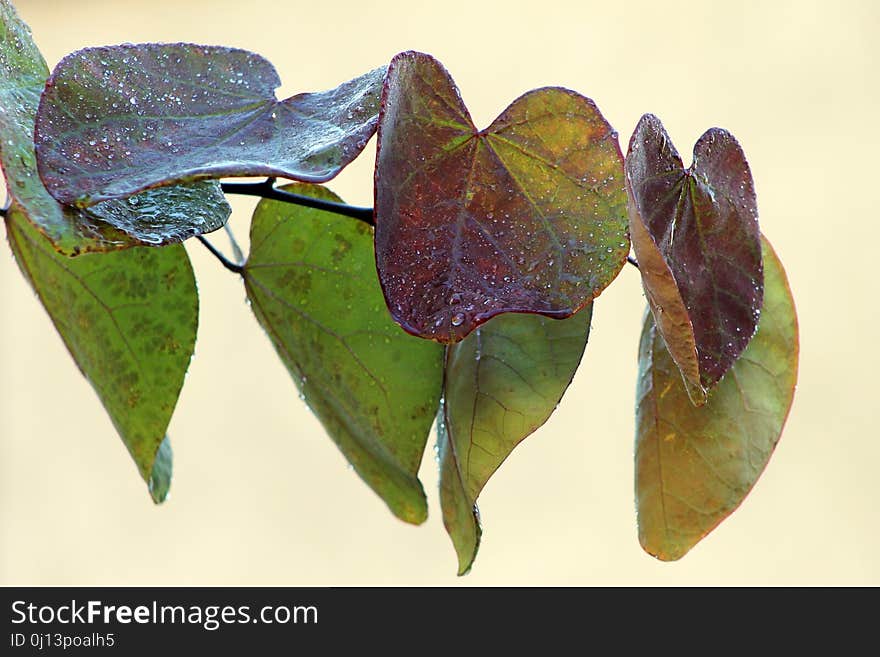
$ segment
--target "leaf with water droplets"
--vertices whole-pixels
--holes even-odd
[[[7,236],[19,267],[37,294],[81,372],[93,386],[148,486],[154,501],[160,503],[166,496],[171,476],[171,449],[165,436],[194,348],[198,315],[198,299],[193,272],[184,247],[178,244],[160,248],[134,248],[122,251],[69,258],[57,253],[31,223],[19,204],[13,203],[6,219]]]
[[[506,312],[537,313],[558,318],[567,317],[590,302],[616,277],[625,262],[629,247],[621,155],[616,135],[591,100],[564,88],[542,88],[517,98],[486,130],[477,130],[448,72],[431,56],[407,51],[393,59],[383,92],[376,173],[376,244],[378,269],[390,312],[407,332],[443,342],[457,342],[494,315]]]
[[[360,477],[384,500],[393,513],[404,521],[419,524],[428,516],[425,495],[417,476],[427,437],[438,406],[442,376],[443,347],[405,334],[389,317],[376,276],[371,226],[334,213],[263,199],[255,210],[251,230],[251,252],[244,271],[247,294],[256,317],[269,336],[303,397]],[[293,184],[283,189],[331,201],[340,201],[333,193],[317,185]]]
[[[737,141],[727,132],[716,127],[706,132],[695,145],[693,163],[687,171],[658,118],[648,114],[642,117],[631,139],[626,160],[626,186],[630,201],[630,228],[646,294],[655,322],[683,376],[693,403],[705,404],[707,392],[723,377],[749,343],[757,327],[763,296],[763,274],[755,192],[749,166]]]
[[[192,235],[217,229],[224,224],[231,211],[217,183],[209,182],[149,191],[122,202],[105,202],[87,212],[61,205],[47,193],[38,175],[34,149],[34,124],[39,101],[48,73],[44,60],[32,40],[30,32],[7,0],[0,0],[0,158],[9,193],[29,219],[54,245],[56,249],[66,254],[113,250],[141,244],[161,244],[181,240]],[[72,153],[77,162],[90,148]]]
[[[329,181],[357,156],[375,131],[380,90],[386,69],[379,68],[325,92],[300,94],[279,102],[273,92],[281,83],[273,65],[254,53],[233,48],[184,44],[127,45],[90,48],[69,55],[53,70],[38,111],[36,137],[39,172],[52,196],[65,203],[87,206],[108,199],[125,197],[152,187],[224,176],[279,176],[310,182]]]
[[[503,314],[477,328],[463,341],[447,347],[444,383],[444,400],[438,419],[438,439],[441,477],[440,494],[444,523],[458,554],[460,576],[470,569],[479,546],[481,530],[476,501],[487,481],[518,444],[542,425],[557,407],[580,362],[589,334],[592,304],[573,317],[561,320],[526,314]]]
[[[778,441],[793,399],[798,367],[798,330],[794,304],[782,265],[768,242],[764,239],[764,305],[756,335],[719,384],[711,392],[704,406],[691,405],[684,383],[651,314],[647,311],[639,349],[639,374],[636,411],[636,496],[640,542],[646,551],[664,561],[679,559],[739,506],[762,473]]]

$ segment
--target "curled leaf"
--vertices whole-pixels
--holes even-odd
[[[38,105],[49,71],[32,39],[30,31],[17,15],[9,0],[0,0],[0,137],[0,159],[10,195],[29,219],[53,244],[60,252],[70,255],[86,252],[114,250],[143,244],[154,245],[183,240],[190,236],[220,228],[228,218],[231,211],[216,181],[145,192],[128,200],[103,203],[87,211],[61,205],[49,195],[38,176],[34,147],[34,124]],[[87,146],[71,153],[72,166],[93,148]]]
[[[650,114],[643,116],[632,136],[626,160],[626,186],[630,201],[630,228],[646,294],[657,326],[683,376],[694,404],[705,403],[707,392],[724,376],[755,334],[763,298],[763,276],[756,202],[750,169],[740,146],[729,132],[716,128],[707,131],[695,144],[693,165],[685,171],[680,157],[659,120]]]
[[[208,178],[232,176],[280,176],[314,183],[331,179],[359,154],[376,128],[379,94],[386,69],[379,68],[325,92],[300,94],[279,102],[273,92],[281,83],[273,66],[261,56],[239,49],[178,43],[126,45],[85,49],[65,57],[53,71],[40,104],[35,132],[40,175],[52,195],[61,202],[87,207],[103,200],[126,197],[149,188]]]
[[[470,569],[479,546],[481,531],[476,501],[487,481],[520,442],[543,425],[558,405],[579,364],[588,339],[592,309],[590,305],[573,317],[563,320],[523,314],[504,314],[477,328],[463,341],[447,347],[444,380],[444,401],[438,417],[438,440],[440,464],[440,493],[444,522],[458,555],[460,576]]]
[[[795,308],[782,265],[768,242],[764,239],[764,306],[756,335],[719,384],[712,390],[704,406],[695,407],[689,399],[681,377],[650,312],[646,314],[639,351],[639,375],[636,410],[636,496],[640,542],[646,551],[664,561],[679,559],[739,506],[764,469],[778,441],[793,399],[798,367],[798,332]]]
[[[371,227],[333,213],[264,199],[256,207],[251,228],[251,252],[244,272],[247,295],[258,321],[263,326],[303,397],[360,477],[383,499],[394,514],[406,522],[420,524],[428,516],[425,495],[417,476],[426,442],[438,403],[442,376],[442,346],[408,336],[389,318],[375,274]],[[335,202],[340,199],[320,185],[294,184],[283,189]]]
[[[392,60],[383,92],[375,183],[377,265],[388,306],[395,319],[409,333],[447,343],[457,342],[490,318],[504,312],[536,313],[557,318],[568,317],[596,297],[619,273],[629,250],[621,156],[616,134],[592,101],[568,89],[539,88],[516,99],[486,130],[476,129],[451,77],[434,58],[420,53],[406,52]]]

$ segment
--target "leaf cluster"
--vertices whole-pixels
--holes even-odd
[[[231,212],[223,191],[264,195],[251,218],[250,251],[242,262],[224,264],[241,276],[250,305],[304,399],[359,476],[398,518],[417,525],[427,519],[427,500],[417,475],[431,428],[436,422],[442,515],[463,575],[473,563],[482,535],[476,499],[514,447],[545,423],[562,399],[587,345],[594,302],[630,259],[638,265],[648,303],[640,345],[636,403],[635,473],[639,536],[645,550],[663,560],[678,559],[742,503],[769,460],[791,405],[797,376],[798,340],[795,308],[782,265],[760,230],[752,175],[739,143],[725,130],[712,128],[699,139],[687,169],[657,117],[644,115],[623,154],[615,131],[592,100],[572,90],[548,86],[520,95],[485,129],[476,128],[450,74],[432,56],[412,51],[328,91],[275,99],[280,77],[260,55],[233,48],[187,44],[132,44],[85,49],[65,57],[51,73],[9,0],[0,0],[0,157],[10,196],[5,221],[10,248],[82,372],[95,389],[157,503],[164,500],[171,482],[172,452],[166,432],[193,353],[198,321],[198,290],[183,241],[224,228]],[[358,156],[377,133],[373,211],[352,208],[323,186]],[[260,186],[220,183],[223,177],[269,176]]]

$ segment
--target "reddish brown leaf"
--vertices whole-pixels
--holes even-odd
[[[48,74],[46,63],[33,41],[29,28],[19,17],[11,3],[0,0],[0,160],[10,197],[38,230],[51,241],[56,250],[67,255],[99,251],[111,251],[139,245],[154,245],[183,240],[190,236],[220,228],[227,220],[231,210],[216,182],[204,182],[148,191],[125,201],[107,201],[86,211],[60,205],[47,191],[38,177],[34,143],[34,124],[38,105]],[[75,159],[82,154],[78,151],[73,154]]]
[[[570,316],[599,294],[618,275],[629,250],[621,154],[615,133],[591,100],[567,89],[553,88],[536,89],[515,100],[485,131],[476,129],[451,77],[434,58],[420,53],[409,52],[398,55],[389,66],[381,106],[376,174],[376,245],[378,270],[390,311],[403,328],[414,334],[444,342],[457,342],[490,318],[503,312],[528,312],[559,318]]]
[[[311,182],[327,181],[337,174],[360,153],[376,127],[379,94],[385,70],[381,67],[326,92],[300,94],[279,102],[273,92],[281,83],[273,66],[259,55],[239,49],[178,43],[126,45],[84,49],[63,59],[49,77],[38,111],[35,134],[39,173],[51,195],[63,203],[87,207],[105,199],[123,198],[142,190],[175,183],[228,176],[280,176]]]
[[[749,166],[738,143],[728,132],[715,128],[706,132],[695,145],[693,164],[687,171],[658,118],[645,114],[632,136],[626,162],[626,186],[630,201],[630,226],[648,300],[659,330],[683,376],[693,402],[705,403],[706,392],[724,376],[754,336],[763,300],[763,271],[755,194]]]

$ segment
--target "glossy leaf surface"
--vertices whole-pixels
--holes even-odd
[[[69,254],[92,251],[106,251],[142,244],[158,244],[181,240],[192,235],[221,227],[230,214],[230,209],[217,184],[213,182],[146,192],[127,201],[102,203],[87,212],[60,205],[47,192],[38,176],[34,150],[34,123],[39,101],[48,73],[44,60],[32,40],[30,32],[7,0],[0,0],[0,132],[0,158],[10,194],[39,230],[48,237],[59,251]]]
[[[36,229],[18,205],[13,205],[6,220],[8,239],[20,268],[34,289],[76,363],[96,391],[157,503],[165,499],[171,476],[171,452],[165,436],[193,352],[198,318],[198,298],[192,269],[183,245],[173,245],[159,249],[137,248],[112,253],[84,255],[73,259],[58,254]]]
[[[444,523],[458,554],[460,575],[470,570],[479,545],[481,530],[476,500],[489,478],[520,442],[544,424],[557,406],[578,367],[588,339],[592,308],[591,304],[575,316],[562,320],[524,314],[504,314],[479,327],[460,343],[447,347],[444,387],[444,401],[438,420],[438,439],[441,475],[440,492]]]
[[[617,276],[629,251],[622,159],[616,135],[591,100],[563,88],[545,88],[532,91],[515,100],[486,130],[477,130],[449,74],[431,56],[411,52],[399,54],[390,65],[383,94],[376,173],[376,244],[378,268],[389,309],[397,321],[410,333],[448,343],[460,340],[496,314],[511,311],[566,317],[587,304]]]
[[[650,313],[646,313],[639,354],[640,369],[636,408],[636,495],[640,542],[646,551],[662,560],[677,560],[738,507],[762,473],[777,443],[793,399],[798,363],[798,331],[794,304],[781,263],[766,240],[764,244],[764,305],[757,333],[721,382],[711,391],[705,405],[697,408],[690,402],[682,380]]]
[[[52,72],[37,117],[36,138],[40,174],[51,194],[64,203],[88,206],[103,200],[124,197],[152,187],[207,178],[231,176],[279,176],[311,182],[328,181],[359,154],[375,130],[384,68],[379,68],[326,92],[301,94],[279,102],[273,93],[281,82],[272,64],[254,53],[233,48],[184,44],[139,44],[84,49],[67,57]]]
[[[441,388],[443,347],[405,334],[389,317],[375,273],[371,226],[336,214],[264,199],[255,210],[251,231],[251,252],[245,271],[247,293],[255,315],[268,334],[303,397],[360,477],[384,500],[394,514],[406,522],[421,523],[428,516],[425,495],[417,476],[428,434],[436,412]],[[316,185],[294,184],[283,189],[332,201],[340,201],[333,193]]]
[[[757,208],[751,172],[738,142],[727,132],[716,127],[704,133],[695,146],[692,166],[685,171],[680,157],[659,120],[651,115],[643,116],[632,136],[626,161],[626,183],[629,200],[631,232],[649,304],[658,327],[683,375],[694,403],[705,403],[706,394],[726,373],[754,335],[763,299],[763,278]]]

